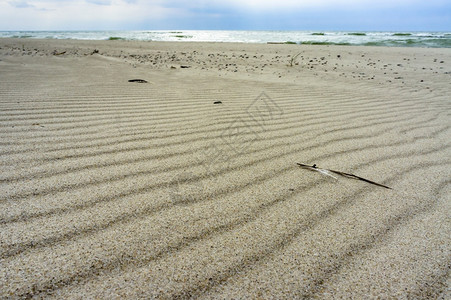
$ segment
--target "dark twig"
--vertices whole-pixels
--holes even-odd
[[[393,189],[392,188],[372,181],[355,175],[354,174],[346,173],[339,171],[327,169],[321,169],[316,166],[316,164],[312,165],[312,166],[304,164],[298,163],[296,164],[300,166],[300,167],[314,171],[317,171],[329,176],[334,177],[326,173],[330,172],[333,173],[349,178],[356,179],[375,185],[389,189]]]
[[[128,81],[128,82],[143,83],[147,83],[147,81],[142,79],[131,79],[129,80]]]

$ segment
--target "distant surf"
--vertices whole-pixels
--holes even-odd
[[[354,31],[350,32],[342,31],[230,31],[208,30],[147,30],[143,31],[0,31],[0,37],[7,38],[26,38],[59,39],[98,40],[129,40],[152,41],[173,41],[220,42],[263,43],[279,43],[298,44],[321,45],[346,45],[369,46],[412,47],[451,48],[451,32],[392,32]]]

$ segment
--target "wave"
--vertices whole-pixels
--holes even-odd
[[[262,43],[271,43],[280,44],[289,42],[289,43],[317,45],[345,45],[368,46],[409,47],[451,48],[451,32],[377,32],[369,31],[365,32],[329,31],[325,32],[319,31],[232,31],[210,30],[157,30],[155,31],[4,31],[0,32],[0,38],[25,38],[58,39],[101,40],[129,40],[152,41],[178,41],[217,42]]]

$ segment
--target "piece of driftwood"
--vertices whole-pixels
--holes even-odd
[[[336,179],[338,178],[330,174],[331,173],[337,174],[345,177],[359,180],[375,185],[389,189],[393,189],[389,187],[372,181],[352,174],[339,171],[327,169],[321,169],[316,166],[316,164],[312,165],[312,166],[304,164],[298,163],[296,164],[300,166],[301,167],[312,171],[316,171]]]
[[[145,80],[141,79],[131,79],[129,80],[128,81],[128,82],[143,83],[149,83]]]

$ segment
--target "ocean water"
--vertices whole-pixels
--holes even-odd
[[[155,30],[149,30],[145,31],[0,31],[0,37],[60,39],[103,40],[116,40],[120,39],[127,40],[154,41],[176,41],[229,42],[254,43],[284,43],[303,44],[326,45],[348,45],[371,46],[408,47],[418,47],[451,48],[451,32],[356,32],[334,31],[232,31],[206,30],[173,30],[169,31]]]

